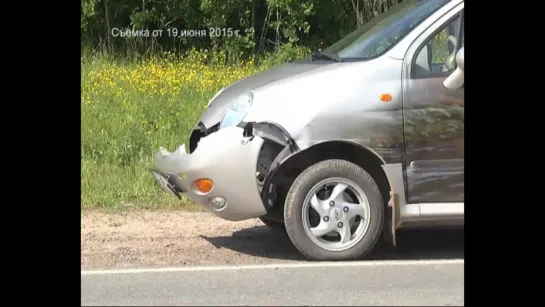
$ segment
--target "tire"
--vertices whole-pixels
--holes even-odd
[[[319,162],[309,167],[295,179],[287,195],[284,210],[284,221],[286,230],[290,239],[299,252],[309,260],[328,261],[337,261],[361,259],[374,248],[382,232],[385,210],[382,196],[377,185],[371,176],[363,169],[357,165],[347,161],[334,159]],[[310,224],[310,217],[305,218],[303,214],[304,204],[308,194],[314,189],[319,189],[317,185],[325,180],[341,180],[353,191],[355,196],[360,195],[363,205],[354,209],[352,215],[357,212],[367,212],[368,217],[358,216],[364,230],[357,233],[351,233],[351,222],[349,213],[340,213],[334,207],[328,208],[327,206],[333,206],[330,201],[322,201],[320,207],[325,216],[335,213],[335,217],[344,218],[348,221],[349,230],[345,234],[349,241],[344,248],[340,246],[336,249],[326,248],[320,245],[332,245],[328,242],[322,243],[324,237],[312,236],[311,226],[305,227],[304,223]],[[336,231],[340,237],[340,223],[332,215],[331,220],[334,224],[326,223],[324,218],[317,214],[319,224],[329,225],[326,229],[330,227],[339,227]],[[336,198],[338,205],[345,203],[348,191],[344,190],[342,199]],[[325,236],[331,236],[331,231]],[[341,207],[345,210],[349,207]],[[360,225],[356,224],[358,230]],[[354,220],[358,219],[357,215]]]
[[[259,217],[259,218],[264,224],[272,229],[279,231],[285,232],[286,230],[284,224],[280,223],[276,221],[271,220],[266,217]]]

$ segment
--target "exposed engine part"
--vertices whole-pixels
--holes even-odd
[[[189,139],[189,153],[191,153],[196,149],[201,138],[205,137],[212,133],[217,131],[219,128],[219,123],[207,129],[201,121],[197,125],[198,128],[195,128],[192,132]]]
[[[262,187],[264,183],[265,179],[265,177],[262,173],[258,172],[256,173],[256,177],[258,185]]]
[[[257,172],[256,179],[260,193],[262,192],[263,185],[266,179],[270,172],[271,165],[277,155],[281,152],[284,147],[270,140],[266,139],[262,146],[261,151],[259,155],[256,168]]]
[[[238,125],[244,128],[244,136],[247,137],[259,136],[265,140],[261,150],[256,167],[258,176],[256,176],[257,187],[262,196],[263,202],[269,214],[275,215],[280,213],[271,212],[274,208],[274,204],[278,194],[278,189],[283,187],[277,185],[282,182],[278,177],[274,183],[273,178],[277,168],[284,159],[299,150],[298,146],[284,128],[273,123],[263,122],[257,122],[242,123]]]

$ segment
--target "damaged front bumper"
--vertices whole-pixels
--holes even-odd
[[[183,193],[197,204],[202,206],[219,217],[231,221],[238,221],[262,216],[267,213],[261,198],[256,181],[256,168],[258,156],[264,141],[260,136],[244,137],[242,128],[236,127],[226,127],[201,139],[196,149],[190,154],[186,153],[185,144],[181,146],[174,152],[170,152],[161,147],[155,156],[155,167],[152,171],[155,178],[163,188],[179,197]],[[195,182],[200,179],[208,179],[212,181],[212,189],[205,193],[199,190]]]

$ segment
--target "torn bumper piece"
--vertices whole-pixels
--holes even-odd
[[[180,194],[181,190],[178,190],[180,186],[180,185],[176,183],[176,176],[170,176],[167,174],[165,174],[156,170],[152,170],[151,172],[152,174],[160,185],[166,192],[174,194],[178,199],[182,199]]]
[[[256,182],[256,168],[258,156],[263,142],[262,138],[255,136],[250,138],[243,136],[243,129],[238,127],[226,127],[201,139],[194,153],[188,154],[185,149],[185,144],[181,146],[174,152],[170,152],[162,147],[155,155],[155,167],[152,173],[160,185],[167,191],[184,195],[220,218],[232,221],[238,221],[258,217],[266,214]],[[211,189],[205,193],[198,189],[195,182],[200,179],[209,179],[213,183]]]

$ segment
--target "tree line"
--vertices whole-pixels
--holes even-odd
[[[224,51],[228,60],[238,60],[253,55],[261,55],[274,50],[302,47],[317,49],[326,47],[376,16],[403,0],[82,0],[81,13],[81,47],[116,54],[136,53],[146,55],[167,51],[182,52],[192,48],[211,51]]]

